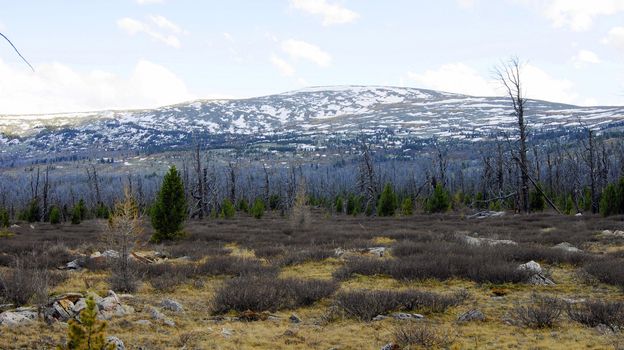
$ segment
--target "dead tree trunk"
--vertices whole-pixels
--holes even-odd
[[[521,78],[521,64],[518,58],[513,58],[496,69],[498,80],[503,84],[512,103],[513,109],[513,114],[516,118],[518,127],[518,132],[519,144],[518,148],[520,173],[520,180],[519,189],[521,210],[527,214],[529,211],[529,179],[527,153],[527,127],[525,119],[525,108],[526,100],[524,96],[523,86]]]

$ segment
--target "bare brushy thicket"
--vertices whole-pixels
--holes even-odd
[[[299,184],[296,192],[293,205],[291,209],[290,217],[291,225],[293,229],[305,229],[309,228],[311,221],[311,212],[309,207],[307,204],[306,185],[303,179]]]
[[[522,325],[526,327],[538,329],[547,328],[552,328],[560,318],[561,315],[564,308],[564,304],[560,299],[553,297],[533,294],[529,302],[524,305],[519,305],[514,308],[513,313],[514,319]]]
[[[612,302],[597,300],[590,300],[582,303],[568,305],[567,312],[570,319],[590,327],[595,327],[601,325],[605,325],[615,332],[624,328],[624,302]]]
[[[142,232],[141,219],[139,210],[137,204],[127,187],[124,191],[124,200],[116,204],[113,214],[109,218],[107,231],[105,237],[110,248],[119,252],[119,258],[114,260],[111,267],[112,272],[110,281],[112,289],[127,292],[133,292],[137,289],[138,283],[138,278],[137,273],[130,258],[133,249],[138,238]]]
[[[421,348],[428,349],[442,349],[449,348],[455,341],[457,337],[457,333],[455,331],[447,329],[442,330],[427,322],[418,322],[396,327],[393,333],[395,343],[403,349]]]
[[[48,266],[43,263],[48,260],[45,254],[28,253],[21,256],[15,256],[10,270],[0,274],[0,299],[18,306],[26,305],[30,302],[38,307],[40,312],[47,303],[48,299],[49,289],[55,285],[63,281],[66,277],[64,273],[56,271],[50,271]]]

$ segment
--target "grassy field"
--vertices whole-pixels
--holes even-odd
[[[624,327],[624,238],[601,234],[605,230],[624,230],[624,217],[603,218],[595,216],[574,217],[545,214],[479,219],[469,219],[458,214],[384,218],[333,216],[315,212],[305,226],[293,225],[289,219],[270,214],[259,220],[241,214],[230,220],[191,221],[186,224],[187,237],[177,242],[156,245],[147,243],[148,225],[135,250],[163,252],[169,259],[153,265],[137,264],[139,287],[131,296],[122,296],[123,303],[132,306],[135,312],[108,320],[107,334],[119,337],[131,349],[378,349],[391,342],[400,348],[507,349],[624,349],[620,327]],[[0,270],[4,276],[10,273],[14,255],[34,250],[42,266],[54,268],[85,254],[108,249],[101,237],[107,223],[88,220],[79,225],[22,224],[0,239]],[[64,341],[67,324],[38,322],[25,326],[0,328],[0,349],[50,349]],[[105,296],[110,287],[108,266],[87,261],[85,269],[59,272],[50,294],[93,291]],[[150,310],[169,297],[183,304],[184,312],[161,311],[174,327],[151,317]],[[534,259],[554,285],[531,285],[528,273],[517,266]],[[465,236],[513,241],[518,244],[472,245],[466,243]],[[399,320],[392,317],[371,321],[377,314],[389,316],[396,312],[423,314],[424,320]],[[486,316],[484,321],[457,322],[459,315],[476,308]],[[531,311],[552,311],[546,326],[531,323]],[[595,301],[608,306],[609,323],[588,305]],[[565,241],[583,251],[574,253],[552,247]],[[301,320],[297,324],[289,319],[294,313]],[[240,321],[240,315],[254,321]]]

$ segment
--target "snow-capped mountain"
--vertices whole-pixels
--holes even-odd
[[[242,141],[246,143],[280,139],[299,140],[347,139],[380,133],[391,133],[396,139],[445,138],[473,141],[479,141],[500,133],[515,130],[515,121],[512,115],[509,101],[503,97],[477,97],[412,88],[356,86],[316,87],[280,94],[249,99],[197,101],[148,110],[112,111],[25,116],[0,115],[0,152],[6,155],[73,152],[99,150],[164,149],[187,146],[193,138],[198,137],[216,145]],[[527,105],[527,115],[531,133],[565,132],[582,124],[600,130],[624,128],[624,107],[580,107],[531,99]]]

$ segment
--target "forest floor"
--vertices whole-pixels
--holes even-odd
[[[271,213],[259,220],[240,213],[236,218],[186,222],[186,238],[163,244],[146,243],[151,231],[148,223],[134,250],[158,262],[136,264],[138,289],[130,294],[115,290],[122,304],[132,308],[108,318],[106,333],[120,338],[128,349],[380,349],[391,342],[395,349],[440,348],[467,349],[624,349],[624,293],[624,232],[623,217],[563,216],[548,213],[472,219],[456,214],[382,218],[336,216],[315,212],[303,225]],[[0,277],[11,273],[14,256],[31,251],[58,275],[49,291],[51,297],[70,292],[94,292],[105,298],[110,288],[111,269],[92,253],[110,248],[102,237],[107,222],[90,219],[78,225],[64,224],[56,225],[19,223],[0,239]],[[35,321],[17,326],[0,325],[0,349],[52,349],[66,340],[67,323]],[[517,267],[532,260],[542,265],[538,276],[555,284],[531,282],[536,271],[527,272]],[[588,306],[594,302],[618,306],[608,311],[613,320],[605,321]],[[58,272],[56,268],[82,256],[82,269]],[[471,310],[478,310],[485,318],[460,323],[457,317]],[[413,297],[391,296],[370,291],[412,291]],[[162,305],[167,298],[178,302],[184,310],[176,311]],[[532,323],[540,311],[547,314],[547,325]],[[297,281],[310,281],[295,289]],[[562,248],[554,247],[563,242],[570,243]],[[585,312],[587,317],[572,317]]]

